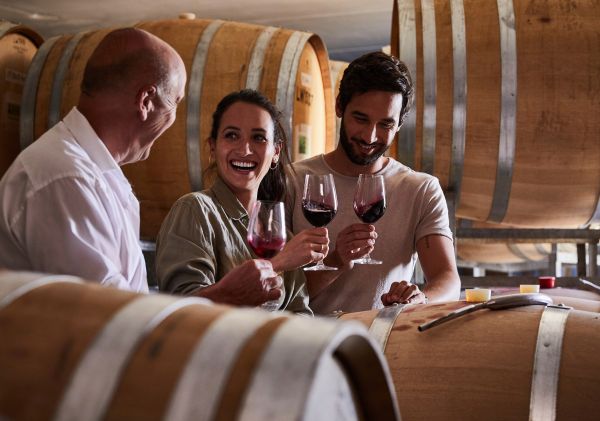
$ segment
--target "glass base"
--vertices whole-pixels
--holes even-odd
[[[365,257],[353,260],[354,265],[355,264],[374,265],[379,265],[383,263],[382,261],[373,259],[369,256],[365,256]]]
[[[260,305],[259,308],[266,311],[273,312],[278,310],[282,304],[284,299],[280,299],[278,300],[274,300],[268,301]],[[283,294],[282,293],[282,298],[283,298]]]
[[[338,270],[338,268],[325,265],[322,263],[320,263],[316,265],[303,268],[304,271],[312,271],[331,270]]]

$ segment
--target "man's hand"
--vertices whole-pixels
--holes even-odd
[[[328,232],[326,228],[319,227],[319,228],[306,229],[298,233],[286,244],[283,250],[271,259],[272,264],[275,271],[280,272],[296,269],[310,263],[317,262],[326,256],[329,251],[329,241]]]
[[[350,225],[341,231],[336,240],[336,248],[330,255],[330,259],[326,260],[327,263],[342,269],[351,269],[353,266],[352,260],[362,257],[373,250],[377,234],[373,225],[363,224],[358,223]]]
[[[274,271],[270,261],[255,259],[249,260],[238,266],[227,274],[215,284],[209,287],[199,290],[199,295],[210,299],[216,302],[237,306],[257,306],[267,301],[273,300],[277,300],[281,295],[282,278],[278,276]]]
[[[396,303],[403,304],[411,303],[416,304],[426,304],[428,301],[426,295],[421,291],[417,285],[409,283],[403,280],[404,281],[392,283],[389,291],[381,296],[381,300],[384,306],[392,305]]]

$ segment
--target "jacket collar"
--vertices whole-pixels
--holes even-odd
[[[210,189],[228,216],[232,219],[239,220],[245,217],[247,218],[248,214],[246,210],[242,205],[237,198],[221,178],[217,176],[213,185]]]

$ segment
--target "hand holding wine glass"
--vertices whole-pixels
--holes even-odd
[[[303,213],[308,222],[315,227],[324,227],[335,217],[338,205],[334,181],[332,174],[321,175],[311,174],[306,174],[302,202]],[[306,271],[329,270],[338,270],[334,267],[326,266],[321,259],[315,266],[310,266],[303,269]]]
[[[247,239],[250,246],[258,257],[265,259],[269,259],[275,256],[278,252],[282,250],[286,242],[286,231],[284,210],[284,206],[282,202],[257,201],[254,205],[251,212],[248,229]],[[277,310],[281,305],[284,299],[283,291],[278,300],[268,301],[262,304],[261,308],[271,311]],[[282,281],[277,283],[282,285]]]
[[[354,198],[354,211],[361,221],[368,224],[372,224],[381,218],[385,212],[386,206],[385,188],[383,176],[379,175],[360,174],[358,180]],[[370,253],[359,259],[354,260],[354,263],[363,264],[380,264],[383,262],[371,258]]]

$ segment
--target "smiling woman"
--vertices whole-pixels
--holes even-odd
[[[171,293],[202,296],[217,302],[235,305],[255,306],[284,297],[278,309],[308,314],[313,314],[309,308],[304,275],[300,267],[322,258],[328,253],[328,237],[325,228],[315,228],[304,230],[287,242],[282,251],[268,261],[256,259],[247,242],[250,211],[258,200],[282,201],[286,196],[286,174],[288,170],[288,158],[284,133],[280,123],[280,113],[266,97],[254,90],[244,90],[231,93],[221,100],[213,113],[211,133],[209,140],[212,162],[210,169],[217,173],[210,189],[186,194],[175,203],[163,223],[157,239],[156,270],[160,289]],[[250,271],[262,268],[266,272],[259,281],[252,282],[234,274],[233,270],[243,266]],[[282,273],[283,284],[265,278],[281,279],[275,273]]]

